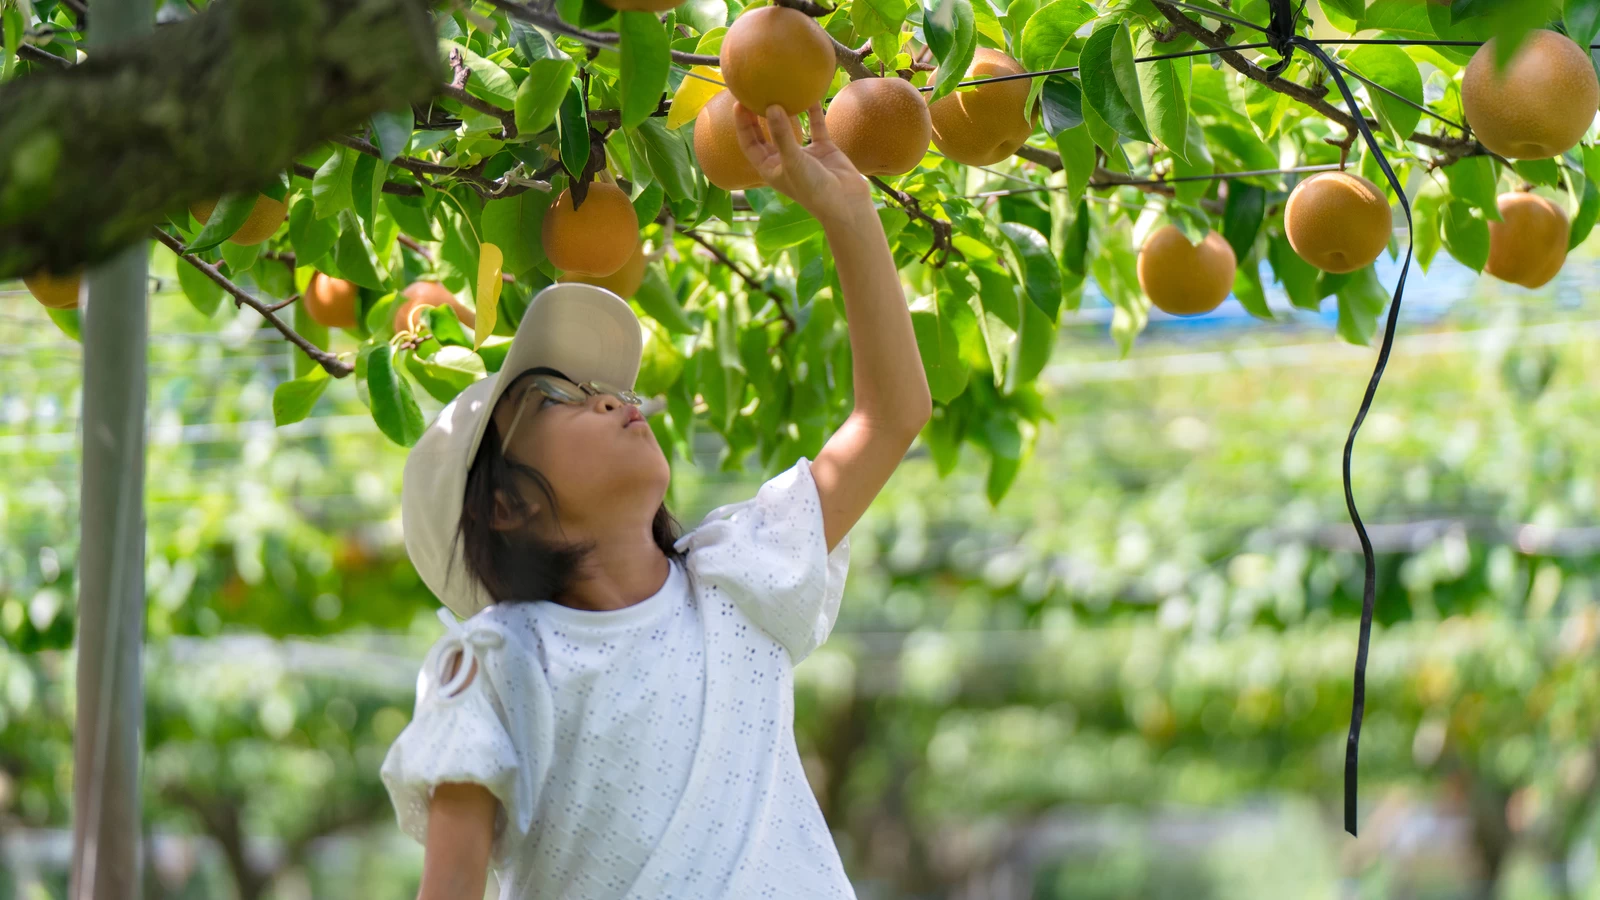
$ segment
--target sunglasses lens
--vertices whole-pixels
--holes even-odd
[[[536,385],[548,396],[561,402],[570,403],[582,403],[584,399],[584,393],[579,387],[570,381],[552,376],[537,376]]]

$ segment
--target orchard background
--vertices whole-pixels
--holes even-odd
[[[972,61],[1003,51],[1022,76],[1026,142],[994,163],[963,165],[931,145],[906,174],[874,176],[937,408],[923,440],[861,526],[840,629],[801,670],[797,728],[805,761],[861,897],[1576,897],[1597,894],[1599,525],[1594,461],[1595,271],[1585,240],[1600,213],[1588,143],[1540,160],[1500,156],[1479,142],[1463,94],[1468,62],[1489,37],[1504,60],[1552,27],[1587,47],[1600,23],[1600,2],[1328,0],[1306,6],[1295,28],[1333,57],[1411,204],[1410,224],[1326,66],[1302,49],[1275,75],[1268,2],[786,2],[817,22],[836,51],[829,95],[870,77],[903,78],[934,102],[987,95]],[[446,4],[351,0],[163,2],[148,46],[89,51],[83,2],[0,2],[0,277],[29,277],[4,292],[0,451],[11,473],[0,500],[0,897],[63,897],[70,831],[81,353],[75,272],[152,237],[144,794],[149,897],[411,896],[421,853],[396,833],[376,766],[409,713],[416,666],[438,623],[399,542],[397,500],[403,448],[459,389],[495,370],[529,296],[558,277],[544,222],[557,196],[618,188],[631,204],[637,282],[624,286],[649,334],[639,386],[675,470],[670,505],[686,523],[816,450],[850,408],[849,341],[819,225],[767,188],[720,189],[707,178],[706,110],[719,91],[721,40],[746,9],[733,0],[693,0],[659,13],[587,2]],[[1354,458],[1353,485],[1371,527],[1378,576],[1360,839],[1340,835],[1339,790],[1363,562],[1345,511],[1339,465],[1408,246],[1415,255],[1391,364]],[[1377,261],[1348,273],[1320,272],[1296,253],[1284,216],[1296,184],[1344,165],[1392,202],[1393,230]],[[1152,307],[1138,251],[1169,224],[1192,242],[1214,230],[1235,263],[1216,311],[1181,319]],[[1501,195],[1538,195],[1565,219],[1565,241],[1518,239]],[[1559,275],[1531,290],[1484,275],[1498,244],[1517,261],[1573,251]],[[402,309],[420,282],[443,285],[432,309]],[[905,137],[897,120],[867,118],[885,145]]]

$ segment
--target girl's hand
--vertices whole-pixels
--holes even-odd
[[[801,145],[790,118],[780,106],[774,104],[766,112],[767,135],[763,133],[757,114],[736,103],[735,111],[738,139],[743,152],[766,182],[798,203],[825,225],[847,219],[872,209],[870,185],[844,153],[830,140],[820,104],[814,104],[808,112],[811,134],[810,144]]]

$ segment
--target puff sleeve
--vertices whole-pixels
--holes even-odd
[[[807,457],[800,457],[793,467],[765,482],[752,499],[714,509],[697,528],[679,540],[677,547],[688,552],[687,566],[698,582],[722,589],[755,624],[785,646],[796,665],[826,640],[837,618],[849,563],[849,537],[844,537],[830,553],[827,548],[820,500]]]
[[[440,783],[473,783],[485,786],[500,802],[495,829],[497,851],[510,827],[525,835],[531,826],[538,787],[547,768],[550,719],[549,695],[537,664],[529,665],[493,620],[483,614],[459,624],[447,610],[439,610],[449,632],[432,647],[419,674],[414,718],[391,745],[379,773],[394,805],[401,831],[424,844],[432,791]],[[459,651],[462,660],[448,679],[452,659]]]

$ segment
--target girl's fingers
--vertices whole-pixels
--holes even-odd
[[[750,161],[759,168],[766,165],[769,158],[776,154],[776,149],[763,133],[760,125],[760,121],[754,113],[742,105],[736,103],[734,108],[735,116],[736,134],[741,150]]]
[[[782,106],[775,104],[768,108],[767,113],[768,130],[780,156],[786,163],[797,162],[802,154],[798,136],[794,132],[791,120]]]
[[[808,111],[808,121],[810,126],[811,144],[830,144],[831,142],[825,121],[825,115],[819,102],[812,105]]]

